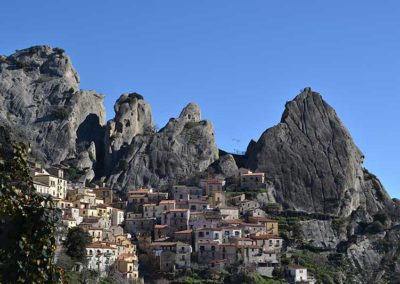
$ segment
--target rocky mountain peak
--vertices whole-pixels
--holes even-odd
[[[107,139],[106,143],[110,149],[109,151],[118,151],[123,144],[129,145],[132,141],[133,137],[153,131],[154,126],[151,109],[150,105],[146,102],[142,96],[136,93],[122,94],[114,105],[115,117],[107,123]]]
[[[61,48],[52,48],[48,46],[34,46],[26,49],[18,50],[13,54],[7,57],[2,61],[8,62],[8,69],[18,70],[22,69],[28,76],[37,75],[41,76],[46,75],[51,77],[55,76],[56,77],[62,78],[65,84],[76,90],[79,90],[79,84],[80,80],[78,74],[74,68],[70,59]]]
[[[103,104],[103,96],[93,91],[81,91],[79,87],[79,77],[73,66],[69,57],[65,54],[63,49],[44,46],[35,46],[27,49],[20,50],[9,56],[0,58],[0,123],[19,130],[19,135],[31,143],[36,157],[46,163],[58,163],[68,158],[77,157],[76,144],[87,138],[79,137],[77,133],[80,126],[95,121],[100,125],[104,123],[105,115]],[[93,115],[93,119],[88,116]]]
[[[180,119],[185,119],[186,121],[199,122],[201,119],[201,112],[200,108],[197,104],[193,103],[189,103],[182,111],[179,116]]]
[[[379,182],[370,183],[371,176],[367,174],[362,165],[364,156],[353,141],[348,131],[332,107],[327,104],[318,93],[314,92],[307,87],[304,91],[287,104],[280,123],[276,126],[266,130],[257,142],[247,149],[248,166],[254,170],[263,171],[270,180],[274,183],[278,200],[283,203],[286,207],[298,210],[348,216],[355,210],[368,207],[371,212],[378,212],[389,199]]]
[[[113,160],[114,167],[108,178],[109,185],[119,185],[123,187],[147,185],[154,186],[161,186],[166,185],[171,182],[177,182],[182,181],[197,173],[205,170],[212,163],[218,159],[218,149],[215,143],[214,130],[211,122],[205,120],[201,120],[200,109],[198,105],[190,103],[183,109],[178,118],[171,118],[167,124],[158,132],[151,132],[134,136],[131,143],[115,152]]]

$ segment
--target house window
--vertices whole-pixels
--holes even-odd
[[[205,247],[204,249],[204,246],[200,246],[200,251],[204,251]]]
[[[199,237],[204,237],[204,232],[199,232]]]

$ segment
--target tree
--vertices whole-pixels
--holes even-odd
[[[60,274],[54,262],[56,225],[60,219],[60,212],[55,206],[51,197],[40,196],[34,189],[27,165],[27,147],[23,144],[13,144],[9,135],[10,131],[0,126],[0,264],[0,283],[59,283]]]
[[[91,239],[90,235],[81,228],[79,227],[73,227],[68,230],[68,233],[65,241],[64,242],[64,246],[66,249],[66,254],[76,261],[85,262],[86,260],[86,249],[87,245],[91,243]]]

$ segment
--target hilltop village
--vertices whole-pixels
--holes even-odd
[[[174,185],[166,191],[149,188],[133,188],[127,191],[125,197],[117,196],[111,188],[101,187],[88,188],[81,184],[68,181],[64,172],[66,168],[60,165],[45,169],[34,163],[30,163],[30,169],[35,189],[40,194],[51,195],[56,206],[62,210],[62,231],[78,226],[91,235],[91,243],[86,247],[87,269],[96,271],[101,276],[107,276],[111,268],[129,283],[141,283],[150,273],[152,278],[170,275],[177,277],[185,274],[192,269],[205,271],[215,279],[228,268],[246,269],[265,277],[271,278],[275,275],[274,270],[282,271],[288,283],[312,284],[316,282],[315,277],[307,272],[307,268],[293,263],[281,264],[281,258],[284,253],[285,244],[280,234],[278,221],[272,218],[262,209],[259,201],[246,198],[246,194],[240,191],[230,192],[225,191],[226,181],[215,177],[200,180],[198,186]],[[246,169],[240,169],[237,179],[239,188],[250,190],[255,189],[262,189],[266,187],[264,173],[253,173]],[[62,241],[66,234],[60,234],[57,252],[62,250]],[[79,270],[83,268],[78,264],[75,269]],[[277,204],[270,203],[270,208]]]

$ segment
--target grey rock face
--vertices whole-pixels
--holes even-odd
[[[308,220],[306,221],[301,221],[302,232],[303,236],[305,242],[314,247],[322,249],[335,249],[339,242],[342,240],[346,240],[346,236],[342,236],[342,239],[336,233],[332,228],[332,220]]]
[[[218,162],[220,170],[223,176],[227,178],[236,176],[238,173],[238,168],[234,159],[232,155],[228,154],[228,155],[221,156]]]
[[[134,136],[130,144],[123,145],[118,151],[118,158],[112,172],[109,173],[108,183],[111,185],[118,185],[123,188],[134,186],[148,185],[153,186],[162,186],[171,182],[175,182],[183,180],[198,172],[204,171],[211,163],[218,159],[218,149],[215,144],[214,131],[211,122],[201,119],[199,106],[192,103],[185,107],[178,118],[170,119],[166,126],[158,132],[146,133]]]
[[[104,125],[105,113],[102,103],[104,97],[92,91],[79,91],[79,77],[72,65],[69,57],[65,55],[63,49],[52,48],[45,46],[36,46],[27,49],[21,50],[8,57],[0,56],[0,120],[2,124],[10,126],[30,142],[36,157],[47,163],[58,163],[68,158],[73,158],[77,156],[76,142],[83,139],[77,133],[78,129],[90,115],[96,116],[98,125]]]
[[[133,138],[137,135],[141,135],[153,131],[153,123],[151,109],[148,103],[144,101],[141,96],[133,93],[134,94],[125,94],[120,97],[115,104],[114,108],[116,115],[114,119],[110,120],[107,124],[107,146],[109,147],[108,151],[113,152],[118,151],[122,145],[131,143]]]
[[[391,200],[377,179],[366,171],[362,165],[364,156],[354,143],[349,133],[333,109],[323,100],[319,94],[307,88],[292,101],[288,102],[280,123],[264,132],[257,143],[251,143],[246,154],[248,158],[248,166],[254,170],[265,172],[267,178],[274,183],[277,201],[283,204],[288,208],[305,211],[347,216],[359,207],[368,208],[369,213],[372,214],[384,208]]]
[[[144,101],[142,96],[133,93],[131,94],[123,94],[117,101],[114,106],[115,116],[112,120],[108,121],[106,130],[105,143],[104,173],[110,172],[107,170],[116,167],[124,154],[124,149],[120,149],[131,144],[134,138],[138,135],[148,135],[154,133],[154,127],[152,117],[151,109],[148,103]]]
[[[207,168],[207,172],[216,175],[218,175],[224,178],[233,178],[237,176],[238,172],[238,167],[234,158],[231,154],[222,153],[222,155],[220,152],[219,159],[213,163]]]

